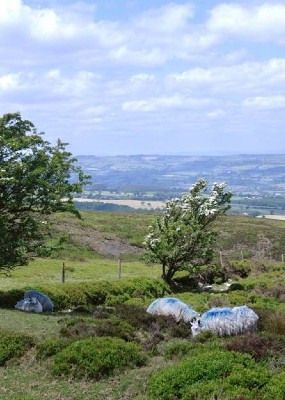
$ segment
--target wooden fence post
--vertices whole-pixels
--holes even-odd
[[[122,278],[121,277],[121,259],[119,255],[118,260],[118,279]]]
[[[65,281],[65,264],[63,261],[62,268],[62,273],[61,278],[63,284]]]
[[[219,254],[220,252],[220,260],[221,268],[223,268],[223,261],[222,257],[222,253],[220,250]]]

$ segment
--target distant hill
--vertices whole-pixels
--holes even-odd
[[[77,156],[78,162],[82,167],[84,171],[92,176],[92,189],[97,190],[104,190],[115,189],[124,192],[139,192],[156,191],[187,190],[198,178],[202,177],[208,180],[209,184],[216,181],[220,182],[225,181],[234,194],[251,195],[285,195],[285,155],[264,155],[240,155],[218,156],[182,156],[150,155],[114,156],[98,157],[94,155],[82,156]]]

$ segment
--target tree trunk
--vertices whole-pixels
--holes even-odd
[[[162,279],[166,280],[166,265],[164,264],[162,264],[162,277],[161,275]]]

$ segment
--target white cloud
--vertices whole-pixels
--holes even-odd
[[[127,101],[122,104],[122,111],[139,112],[147,112],[161,110],[189,109],[198,108],[204,107],[212,103],[212,100],[207,98],[202,99],[194,98],[187,98],[177,95],[172,96],[164,97],[151,98],[144,100]]]
[[[19,75],[17,74],[7,74],[5,75],[0,76],[0,90],[7,91],[14,90],[18,87],[19,83]]]
[[[213,110],[206,113],[207,117],[211,119],[218,119],[223,117],[226,116],[226,111],[222,109],[215,109],[217,110]]]
[[[134,25],[135,29],[145,30],[148,32],[153,32],[165,34],[173,33],[181,31],[188,27],[189,20],[194,16],[194,12],[193,8],[191,4],[177,4],[171,3],[161,7],[162,8],[154,8],[149,10],[145,12],[139,17],[135,20]]]
[[[169,84],[176,88],[180,85],[186,86],[193,88],[199,87],[210,88],[215,92],[230,92],[235,91],[237,94],[243,91],[256,90],[259,92],[266,90],[280,90],[280,84],[285,84],[285,59],[281,58],[282,59],[273,59],[263,62],[246,62],[239,64],[228,66],[223,66],[203,68],[194,68],[178,74],[170,74],[168,78],[169,80]]]
[[[259,96],[245,99],[242,104],[247,107],[259,109],[285,109],[285,96],[283,95],[277,95],[275,96]]]
[[[212,10],[207,25],[209,31],[222,35],[226,41],[229,35],[231,35],[253,41],[277,42],[280,44],[285,44],[285,5],[280,2],[275,3],[269,2],[256,6],[252,6],[249,4],[245,6],[231,3],[219,5]]]

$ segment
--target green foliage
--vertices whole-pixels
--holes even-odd
[[[0,307],[7,308],[14,308],[14,307],[18,301],[24,297],[24,290],[14,289],[16,290],[12,290],[5,292],[1,291],[0,294]]]
[[[245,278],[250,275],[252,264],[253,263],[249,260],[231,260],[228,265],[226,269],[227,274],[228,278],[232,277],[233,276],[237,276],[241,278]]]
[[[66,338],[56,338],[54,339],[47,339],[43,341],[36,343],[36,356],[38,359],[51,357],[61,351],[71,343],[71,340]]]
[[[166,206],[162,216],[157,218],[155,222],[149,227],[149,233],[146,237],[144,243],[147,253],[147,259],[151,262],[156,262],[162,264],[162,277],[169,283],[177,271],[186,270],[191,273],[195,271],[195,266],[208,264],[213,257],[213,250],[215,241],[218,233],[212,227],[215,220],[222,215],[228,210],[231,196],[230,192],[224,192],[225,184],[214,184],[209,194],[206,196],[207,184],[206,180],[200,179],[191,187],[188,193],[184,194],[181,198],[177,198],[166,202]]]
[[[187,356],[187,354],[191,353],[192,350],[193,352],[193,348],[195,345],[191,340],[191,342],[183,340],[184,341],[180,341],[172,343],[165,348],[164,353],[164,357],[166,360],[170,360],[174,358],[179,358]]]
[[[108,337],[81,340],[74,342],[54,357],[53,372],[57,375],[69,375],[78,378],[87,377],[91,379],[99,379],[105,376],[113,375],[115,371],[144,365],[146,362],[146,357],[142,352],[140,347],[134,343],[127,343],[121,339]]]
[[[0,333],[0,366],[4,365],[7,361],[13,358],[17,358],[22,356],[26,351],[34,345],[34,341],[32,337],[21,333],[14,333],[8,332],[1,330]]]
[[[70,338],[103,337],[101,336],[117,337],[129,341],[133,340],[135,336],[135,332],[133,327],[125,321],[115,316],[111,316],[113,317],[100,319],[96,318],[85,318],[79,317],[68,320],[64,327],[61,328],[60,332],[62,336]]]
[[[243,285],[241,285],[243,284],[239,282],[235,282],[231,284],[230,287],[230,291],[244,290],[245,289]]]
[[[164,294],[170,290],[163,280],[146,278],[136,279],[124,279],[116,281],[104,281],[85,283],[86,282],[70,284],[42,286],[35,288],[38,290],[46,294],[51,298],[55,305],[56,310],[69,309],[74,309],[75,307],[88,305],[95,306],[105,304],[112,305],[117,304],[132,297],[139,296],[146,299],[163,296]]]
[[[187,393],[187,388],[197,382],[206,382],[210,380],[218,379],[231,373],[237,366],[241,366],[243,368],[253,368],[255,364],[252,358],[248,355],[237,353],[218,350],[200,354],[183,360],[176,364],[165,368],[152,375],[148,387],[149,399],[163,400],[182,399],[184,394]]]
[[[50,249],[44,245],[48,226],[45,215],[59,211],[67,211],[79,215],[73,203],[73,193],[81,192],[87,178],[75,164],[76,160],[65,149],[66,144],[58,140],[56,145],[52,147],[49,142],[43,140],[41,134],[37,132],[32,122],[22,119],[19,113],[4,115],[0,120],[0,257],[0,270],[8,271],[19,265],[23,265],[33,256],[38,254],[47,255]],[[71,183],[70,177],[76,183]]]
[[[13,399],[15,400],[38,400],[34,397],[28,396],[26,395],[22,395],[24,396],[18,396]]]
[[[190,386],[187,386],[180,400],[207,400],[211,399],[228,400],[256,400],[256,391],[246,388],[238,386],[231,385],[223,379],[219,378],[214,380],[206,381],[199,381]]]
[[[283,372],[278,373],[272,377],[272,378],[269,382],[264,388],[263,392],[262,397],[263,400],[281,400],[285,398],[285,371],[281,371]]]

